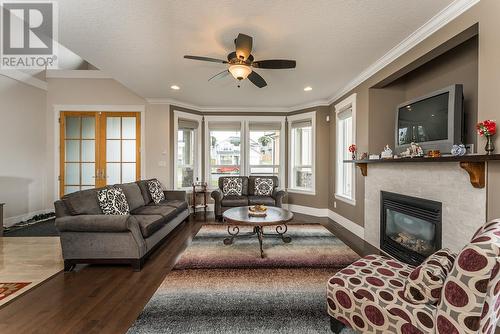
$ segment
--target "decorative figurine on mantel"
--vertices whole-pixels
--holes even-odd
[[[356,154],[357,148],[356,144],[351,144],[348,149],[349,151],[352,155],[352,160],[356,160]]]
[[[422,157],[424,156],[424,152],[420,145],[414,142],[411,142],[410,146],[407,149],[407,150],[401,153],[401,157],[411,157],[409,158],[418,157]]]
[[[479,135],[487,138],[487,143],[485,147],[486,154],[490,155],[491,153],[492,155],[495,149],[493,139],[492,137],[496,134],[496,121],[492,120],[485,120],[485,121],[478,123],[476,127]]]
[[[384,149],[381,153],[381,158],[384,159],[392,159],[393,157],[393,152],[389,145],[386,145]]]

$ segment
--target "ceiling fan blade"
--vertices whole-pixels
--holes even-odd
[[[228,63],[228,62],[224,60],[207,57],[197,56],[185,55],[184,58],[187,59],[197,60],[204,61],[212,62],[221,63],[225,64]]]
[[[210,81],[214,79],[217,79],[222,78],[226,76],[230,73],[228,70],[223,70],[225,71],[220,72],[208,79],[208,81]]]
[[[250,56],[252,49],[253,40],[250,36],[240,33],[236,39],[235,42],[236,50],[236,54],[238,58],[238,59],[245,60]]]
[[[275,59],[271,60],[267,60],[255,61],[252,64],[253,67],[267,69],[284,69],[295,68],[296,66],[296,61],[294,60],[290,60]]]
[[[247,78],[254,84],[258,87],[261,88],[262,88],[268,85],[267,84],[265,80],[257,73],[254,71],[253,70]]]

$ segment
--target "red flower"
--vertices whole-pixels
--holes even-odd
[[[484,136],[492,136],[496,134],[496,122],[492,120],[485,120],[485,121],[478,123],[476,126],[479,135]]]
[[[353,145],[350,145],[348,149],[349,151],[349,152],[353,153],[356,152],[357,148],[355,144],[351,144]]]

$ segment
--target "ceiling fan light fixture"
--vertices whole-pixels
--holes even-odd
[[[249,76],[252,71],[251,66],[239,64],[229,65],[229,71],[235,79],[241,80],[245,79]]]

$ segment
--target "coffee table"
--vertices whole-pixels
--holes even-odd
[[[267,207],[267,215],[264,217],[259,217],[249,216],[249,206],[242,207],[237,207],[226,210],[223,214],[224,222],[228,224],[227,229],[229,236],[223,240],[225,245],[231,245],[236,237],[247,237],[256,235],[259,241],[261,256],[264,259],[263,242],[264,236],[269,236],[280,237],[284,243],[291,243],[291,237],[284,235],[287,231],[287,223],[293,219],[293,213],[284,209],[276,207]],[[253,227],[253,232],[241,234],[238,226],[249,226]],[[272,233],[273,234],[263,233],[263,226],[275,226],[276,234]]]

